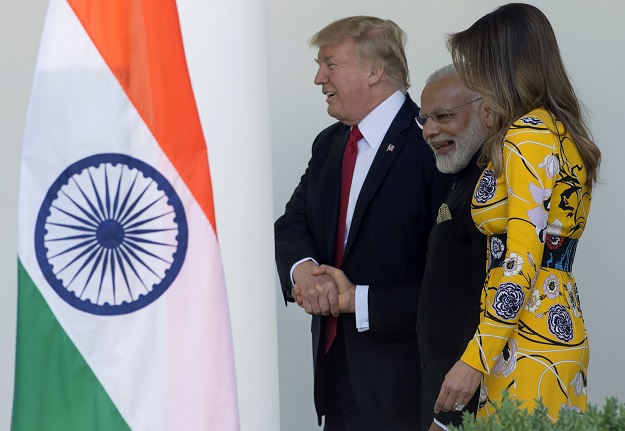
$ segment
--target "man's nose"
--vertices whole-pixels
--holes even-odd
[[[317,85],[321,85],[327,82],[327,78],[321,67],[319,67],[314,79],[314,83]]]
[[[438,123],[437,123],[430,118],[428,118],[423,127],[423,136],[426,141],[440,133],[440,129]]]

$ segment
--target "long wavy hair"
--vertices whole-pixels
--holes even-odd
[[[534,109],[544,107],[552,116],[563,124],[576,146],[587,170],[587,184],[591,187],[597,183],[601,152],[593,141],[582,112],[582,108],[565,69],[553,28],[545,15],[536,7],[521,3],[512,3],[500,7],[478,20],[466,30],[448,36],[447,44],[458,72],[467,87],[482,94],[483,99],[492,109],[494,126],[491,130],[492,134],[483,147],[480,162],[484,166],[489,160],[493,163],[495,174],[500,175],[503,171],[503,138],[514,121]]]

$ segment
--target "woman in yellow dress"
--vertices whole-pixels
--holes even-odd
[[[586,225],[593,187],[597,180],[601,152],[592,141],[582,117],[580,105],[563,65],[553,30],[545,15],[533,5],[510,4],[502,6],[479,20],[468,29],[450,36],[447,42],[455,65],[467,88],[480,92],[489,109],[488,123],[493,133],[483,148],[481,162],[486,166],[473,196],[472,216],[479,229],[488,235],[488,272],[483,291],[479,326],[461,358],[447,375],[436,404],[435,411],[461,410],[481,383],[479,416],[492,414],[492,401],[500,401],[504,390],[522,401],[524,408],[535,409],[535,399],[541,398],[554,422],[561,407],[583,411],[586,407],[586,381],[588,362],[588,342],[576,282],[571,272],[577,243]]]

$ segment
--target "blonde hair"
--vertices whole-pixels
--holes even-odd
[[[339,43],[348,38],[353,39],[358,54],[361,58],[378,61],[384,65],[384,69],[391,84],[405,93],[410,86],[409,73],[405,54],[406,34],[399,26],[392,21],[368,16],[354,16],[337,20],[328,25],[315,34],[310,41],[310,46],[319,47]]]
[[[552,116],[563,124],[579,151],[587,171],[587,184],[592,187],[597,181],[601,155],[599,148],[592,140],[590,132],[584,120],[581,106],[565,69],[553,28],[544,14],[536,7],[521,3],[512,3],[500,7],[478,20],[467,30],[448,36],[447,44],[459,75],[467,87],[481,93],[485,101],[493,110],[494,125],[491,136],[484,146],[480,160],[482,164],[492,161],[497,176],[503,172],[503,138],[514,121],[534,109],[544,107]]]

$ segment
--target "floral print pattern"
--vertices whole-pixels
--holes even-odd
[[[499,286],[497,293],[494,299],[493,308],[500,317],[507,320],[515,318],[524,304],[525,295],[521,286],[513,283],[504,283]]]
[[[506,377],[512,373],[516,369],[517,346],[518,342],[514,339],[510,339],[506,344],[502,353],[495,358],[495,364],[493,370],[493,375],[497,376],[498,374],[502,375]]]
[[[580,311],[577,302],[576,293],[575,295],[574,289],[571,283],[567,283],[566,288],[572,313],[575,317],[579,317],[580,315]]]
[[[581,305],[578,290],[577,285],[578,284],[574,283],[574,289],[575,297],[577,304],[578,310],[581,317],[582,312],[581,309]]]
[[[583,370],[580,370],[568,385],[573,387],[575,395],[578,396],[582,394],[587,395],[587,381],[586,376]]]
[[[569,266],[565,267],[555,256],[560,256],[569,242],[580,238],[585,228],[591,203],[591,190],[586,184],[586,174],[581,157],[562,124],[554,120],[550,113],[541,108],[532,111],[515,122],[508,131],[503,142],[503,174],[495,178],[492,165],[487,166],[475,189],[472,205],[472,216],[477,227],[489,237],[489,267],[483,291],[479,327],[460,359],[484,373],[478,416],[486,416],[494,412],[491,402],[498,401],[502,390],[507,388],[511,395],[524,402],[524,407],[533,408],[539,393],[550,417],[556,421],[561,406],[580,411],[586,410],[586,379],[588,363],[588,342],[576,283]]]
[[[521,117],[521,121],[525,124],[530,124],[535,126],[544,123],[538,118],[533,116],[529,116],[529,115],[522,118]]]
[[[560,289],[560,282],[554,274],[550,274],[545,280],[543,286],[543,291],[546,296],[550,299],[555,299],[559,295]]]
[[[486,405],[488,398],[488,389],[486,385],[482,384],[480,386],[480,392],[478,404],[478,408],[482,408]]]
[[[546,155],[544,161],[537,166],[540,168],[544,168],[546,174],[549,179],[553,179],[559,170],[559,161],[557,156],[551,155]]]
[[[562,341],[571,341],[573,338],[572,320],[569,314],[563,306],[559,304],[557,304],[548,309],[548,323],[550,332]]]
[[[540,241],[544,243],[544,232],[548,223],[548,211],[547,211],[549,200],[551,196],[552,190],[542,188],[530,182],[529,186],[529,190],[533,199],[536,204],[536,206],[527,211],[530,222],[534,225]]]
[[[520,272],[524,262],[523,258],[515,253],[510,253],[509,257],[504,260],[503,269],[504,267],[504,275],[509,277],[510,276],[518,274]]]
[[[545,243],[548,249],[552,250],[556,250],[560,248],[562,245],[564,241],[563,237],[549,234],[547,234],[545,238]]]
[[[500,238],[494,236],[490,238],[491,243],[490,246],[490,251],[495,259],[500,259],[502,256],[505,250],[505,246],[503,242]]]
[[[492,170],[486,169],[482,176],[475,192],[474,198],[477,203],[485,203],[492,199],[495,194],[497,182]]]
[[[536,312],[541,304],[542,302],[539,291],[537,289],[533,289],[529,299],[525,305],[525,309],[532,313]]]

